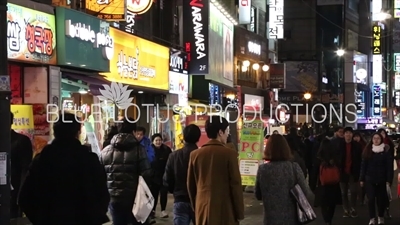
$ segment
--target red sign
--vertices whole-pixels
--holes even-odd
[[[209,141],[209,137],[208,139],[205,129],[205,124],[208,118],[210,118],[207,116],[191,115],[186,117],[186,125],[194,124],[198,126],[200,128],[201,132],[201,136],[199,141],[197,145],[200,147],[205,144]]]
[[[30,53],[36,53],[51,56],[53,52],[53,33],[51,29],[27,23],[26,26],[25,39],[27,42],[27,48]]]

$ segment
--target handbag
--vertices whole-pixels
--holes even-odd
[[[313,209],[305,195],[298,182],[297,176],[294,167],[293,163],[292,165],[293,174],[295,178],[295,181],[296,179],[295,185],[290,191],[291,195],[292,195],[296,202],[298,222],[301,224],[307,224],[313,221],[317,218],[316,214]]]
[[[147,184],[144,179],[140,174],[138,180],[138,185],[136,194],[133,207],[132,212],[136,220],[141,223],[145,223],[153,209],[155,200]],[[140,157],[139,159],[140,151],[140,147],[138,147],[137,150],[137,165],[138,163],[137,169],[138,173],[140,170]]]

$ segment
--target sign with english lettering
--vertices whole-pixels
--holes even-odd
[[[170,49],[170,58],[169,71],[185,74],[188,74],[188,69],[187,54],[184,52],[171,48]]]
[[[210,4],[209,0],[194,0],[188,1],[183,1],[183,35],[185,50],[188,55],[187,61],[190,62],[189,73],[192,75],[204,75],[208,74],[209,70],[209,16]]]

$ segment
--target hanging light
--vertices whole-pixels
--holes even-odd
[[[250,65],[250,61],[249,60],[245,60],[244,62],[243,60],[243,66],[248,67]]]
[[[86,89],[82,88],[81,87],[78,91],[78,93],[83,94],[87,94],[88,92]]]
[[[269,66],[267,65],[263,65],[262,69],[265,73],[266,72],[269,70]]]
[[[305,93],[303,97],[305,97],[303,98],[307,100],[311,99],[312,95],[311,94],[307,92],[308,93]]]
[[[254,69],[252,70],[257,70],[261,67],[260,66],[258,63],[254,63],[256,64],[253,64],[252,68]]]
[[[246,72],[247,70],[247,66],[244,66],[244,64],[241,68],[242,73],[243,72]]]

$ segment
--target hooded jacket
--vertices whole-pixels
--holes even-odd
[[[146,151],[143,147],[133,135],[124,133],[121,133],[114,136],[110,143],[101,153],[100,160],[107,174],[107,184],[111,199],[112,202],[116,202],[133,203],[135,198],[138,185],[138,181],[140,174],[147,182],[151,173],[149,160],[148,160]]]

